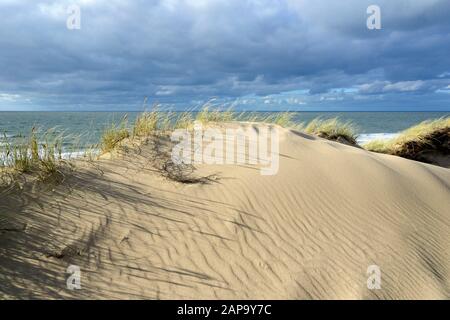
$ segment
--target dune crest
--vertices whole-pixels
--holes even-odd
[[[280,128],[280,159],[278,175],[262,176],[257,168],[246,165],[202,165],[197,168],[196,175],[216,178],[197,183],[180,183],[166,178],[155,168],[154,153],[151,143],[132,150],[120,157],[79,165],[63,184],[47,190],[28,189],[2,194],[0,230],[0,294],[1,298],[180,299],[405,299],[450,299],[450,169],[376,153]],[[66,290],[66,269],[71,264],[81,268],[81,290]],[[367,289],[367,267],[377,265],[381,272],[381,289]]]

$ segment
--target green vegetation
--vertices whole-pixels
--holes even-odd
[[[113,123],[109,127],[105,129],[101,137],[100,148],[103,153],[111,152],[118,147],[123,140],[130,137],[130,133],[127,127],[127,119],[125,118],[117,125]],[[142,133],[138,130],[146,130],[145,124],[143,127],[139,122],[140,127],[137,129],[139,133]]]
[[[187,129],[191,127],[194,121],[190,112],[180,112],[175,118],[173,129]]]
[[[368,150],[380,153],[384,153],[421,161],[427,161],[426,157],[432,153],[446,156],[450,154],[450,117],[449,117],[425,121],[402,132],[398,137],[388,140],[378,140],[372,141],[364,145],[363,147]]]
[[[4,135],[0,148],[0,173],[7,171],[19,174],[24,173],[33,173],[37,174],[40,180],[47,180],[58,176],[62,176],[61,167],[66,163],[62,158],[62,136],[55,134],[53,130],[48,130],[40,139],[44,141],[40,143],[38,141],[37,129],[33,128],[29,136],[20,136],[13,142]]]
[[[139,137],[148,136],[152,134],[157,129],[158,119],[158,111],[154,110],[150,112],[146,111],[140,114],[136,119],[133,129],[133,137]],[[121,135],[124,135],[123,131]]]
[[[111,152],[120,146],[127,139],[144,138],[160,134],[165,134],[175,129],[191,129],[195,121],[208,124],[238,121],[258,122],[274,124],[284,127],[291,128],[331,140],[351,145],[357,145],[357,136],[355,126],[349,122],[343,122],[336,118],[330,119],[323,119],[317,118],[306,124],[293,122],[294,112],[271,113],[267,114],[244,112],[237,114],[229,109],[224,111],[206,106],[194,116],[194,112],[188,111],[178,113],[158,111],[155,105],[151,111],[144,111],[136,119],[133,125],[129,126],[126,116],[117,124],[112,124],[105,129],[98,144],[87,148],[83,146],[84,154],[92,160],[96,158],[99,150],[103,153]],[[63,143],[62,134],[55,134],[56,130],[48,130],[45,134],[38,136],[37,130],[33,128],[29,135],[11,139],[6,137],[0,138],[0,183],[5,176],[4,172],[19,174],[35,174],[42,180],[62,175],[62,167],[69,162],[62,158],[62,147]],[[390,154],[421,161],[428,161],[425,156],[430,153],[437,153],[443,155],[450,155],[450,117],[423,122],[404,131],[397,138],[386,141],[372,141],[363,146],[366,150],[382,153]]]
[[[222,111],[218,108],[211,110],[209,106],[206,105],[197,115],[196,120],[204,124],[210,123],[210,122],[214,123],[227,122],[233,121],[237,118],[236,117],[235,113],[229,109],[225,111]]]
[[[322,119],[316,118],[307,125],[300,129],[307,133],[316,135],[323,138],[348,144],[353,145],[357,145],[357,138],[356,129],[354,125],[350,122],[341,122],[338,118],[328,119]]]
[[[294,128],[297,126],[296,125],[293,121],[293,117],[295,116],[295,112],[290,112],[286,111],[288,112],[281,112],[267,115],[267,116],[262,118],[259,122],[269,123],[278,125],[282,127],[289,128]],[[258,122],[258,118],[256,117],[254,122]]]

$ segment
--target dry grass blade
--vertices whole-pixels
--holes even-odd
[[[399,156],[414,160],[429,162],[433,163],[429,156],[435,155],[442,156],[446,156],[450,155],[450,117],[428,120],[418,124],[400,133],[398,137],[388,140],[377,140],[369,142],[363,146],[366,150],[382,153],[390,154]]]
[[[103,153],[111,152],[119,146],[122,141],[131,136],[127,127],[127,119],[128,118],[124,117],[121,122],[117,125],[113,123],[109,127],[105,129],[102,135],[100,144],[100,148]]]
[[[357,145],[357,138],[356,129],[354,125],[350,122],[342,122],[337,118],[327,119],[323,119],[317,118],[308,123],[308,124],[303,130],[307,133],[316,135],[323,138],[351,145]]]

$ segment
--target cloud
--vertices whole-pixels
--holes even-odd
[[[430,94],[445,87],[450,65],[450,2],[446,0],[427,0],[377,1],[382,13],[382,30],[371,31],[366,28],[366,9],[374,1],[364,0],[333,1],[279,0],[215,0],[161,0],[157,1],[81,0],[43,1],[1,1],[0,38],[0,88],[6,92],[31,97],[37,108],[68,108],[79,105],[87,108],[136,107],[145,96],[169,104],[186,104],[218,97],[225,101],[248,97],[264,102],[263,96],[280,94],[282,102],[284,92],[303,103],[354,100],[363,95],[407,95]],[[77,3],[81,9],[81,30],[66,29],[67,6]],[[333,89],[354,88],[355,92],[347,92],[344,99],[333,97]],[[449,104],[439,96],[435,97],[443,106]],[[379,104],[382,99],[374,98],[372,103]],[[275,103],[280,109],[284,103]]]
[[[389,81],[376,81],[372,83],[360,85],[358,92],[361,94],[372,94],[395,93],[408,93],[406,92],[416,93],[433,92],[437,90],[445,88],[447,81],[441,81],[437,80],[431,81],[415,80],[417,81],[402,81],[393,83]]]
[[[11,102],[17,101],[21,96],[17,94],[14,94],[0,93],[0,100],[2,100],[6,101]]]

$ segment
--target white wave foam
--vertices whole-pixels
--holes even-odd
[[[399,136],[399,133],[369,133],[367,134],[360,134],[357,139],[358,144],[360,144],[361,145],[374,140],[387,140],[395,138]]]
[[[80,158],[87,156],[86,151],[87,150],[77,150],[79,151],[62,152],[61,154],[61,158],[65,160],[75,159]],[[3,163],[9,163],[11,160],[11,156],[8,157],[3,150],[0,150],[0,164]],[[95,149],[93,150],[89,150],[89,153],[93,155],[98,155],[100,152],[100,150]],[[39,152],[40,156],[44,156],[44,152],[45,151],[41,150]],[[59,154],[55,153],[55,158],[57,159],[59,158]],[[31,156],[31,151],[28,151],[30,158]]]
[[[61,158],[66,160],[71,159],[81,158],[85,156],[86,156],[86,150],[80,150],[80,151],[62,152],[61,154]],[[100,153],[100,150],[90,150],[90,154],[91,152],[94,156],[95,155]]]

